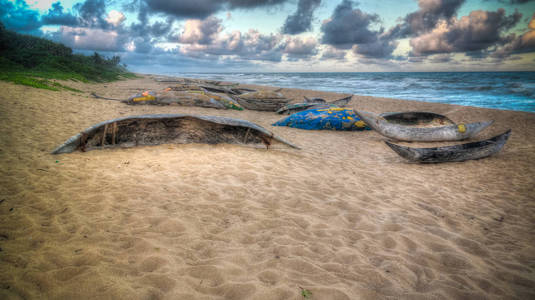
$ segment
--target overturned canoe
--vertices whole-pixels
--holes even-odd
[[[296,103],[294,104],[289,104],[282,107],[278,110],[277,109],[276,113],[281,114],[286,114],[290,115],[294,113],[306,110],[313,109],[328,108],[331,106],[327,104],[315,103]]]
[[[319,98],[308,99],[310,98],[304,97],[306,102],[302,103],[289,104],[282,107],[276,112],[279,114],[287,114],[289,115],[298,112],[311,109],[323,109],[340,107],[344,107],[348,104],[352,97],[353,96],[349,96],[344,98],[342,98],[331,102],[327,102],[323,99]],[[317,100],[319,102],[313,102]]]
[[[385,143],[399,155],[411,161],[423,163],[457,162],[483,158],[494,154],[500,151],[506,143],[511,132],[510,129],[499,135],[489,139],[481,141],[451,146],[428,148],[412,148],[398,145],[385,141]]]
[[[411,126],[438,126],[451,125],[455,124],[452,120],[447,117],[446,116],[430,112],[409,111],[407,112],[393,112],[383,113],[379,115],[391,123],[402,125]]]
[[[99,123],[86,129],[70,138],[63,144],[54,150],[52,154],[68,153],[78,150],[84,151],[114,147],[132,147],[140,145],[179,144],[197,143],[216,144],[220,143],[239,144],[258,144],[262,143],[268,147],[274,141],[281,143],[293,148],[300,148],[279,137],[262,127],[250,122],[242,120],[215,116],[202,116],[183,114],[159,114],[155,115],[141,115],[115,119]]]
[[[335,105],[339,107],[345,107],[351,100],[353,96],[351,95],[347,97],[346,97],[336,100],[329,102],[328,103],[328,104]]]
[[[133,105],[141,105],[145,104],[154,105],[170,105],[191,106],[195,106],[209,108],[224,109],[229,108],[228,103],[222,103],[223,100],[229,100],[220,96],[211,94],[201,90],[174,90],[168,89],[158,93],[150,91],[135,95],[124,101],[126,104]]]
[[[250,110],[267,111],[276,111],[286,104],[292,100],[284,97],[281,93],[274,91],[259,91],[257,92],[252,92],[246,93],[236,96],[238,103],[243,107]]]
[[[438,141],[455,141],[467,139],[475,135],[492,124],[494,121],[484,122],[479,122],[467,124],[462,124],[434,127],[425,127],[407,126],[390,123],[380,116],[376,114],[368,112],[356,111],[357,115],[369,126],[384,136],[393,139],[403,141],[419,141],[423,142]]]
[[[313,104],[320,103],[327,103],[327,101],[325,99],[316,97],[314,98],[309,98],[305,96],[303,96],[304,98],[304,103],[315,103]]]
[[[352,95],[337,100],[331,101],[329,102],[322,98],[314,97],[316,98],[309,98],[305,96],[304,97],[304,103],[308,103],[325,104],[327,103],[339,106],[339,107],[343,107],[349,103],[352,98]]]

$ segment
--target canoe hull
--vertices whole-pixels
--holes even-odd
[[[117,147],[132,147],[140,145],[178,144],[197,143],[215,144],[219,143],[240,144],[264,144],[268,146],[274,141],[284,144],[290,147],[299,149],[300,148],[273,134],[262,127],[250,122],[242,120],[215,116],[202,116],[182,114],[162,114],[160,115],[145,115],[128,117],[111,120],[96,124],[73,136],[60,146],[55,149],[51,154],[69,153],[77,150],[86,151],[90,150]]]
[[[399,125],[390,123],[380,116],[376,114],[367,112],[356,111],[357,115],[369,126],[384,136],[395,140],[406,141],[432,142],[435,141],[457,141],[466,139],[472,137],[492,124],[494,121],[484,122],[478,122],[467,124],[452,125],[435,127],[420,127]]]
[[[443,115],[438,114],[430,112],[406,111],[408,112],[395,112],[383,113],[379,115],[391,123],[408,126],[438,126],[451,125],[455,124],[452,120]]]
[[[325,100],[318,98],[309,99],[305,96],[305,102],[303,103],[289,104],[284,106],[275,112],[279,114],[285,114],[290,115],[294,113],[306,110],[313,109],[323,109],[339,107],[345,107],[349,102],[352,98],[352,95],[347,97],[330,102],[326,102]]]
[[[492,138],[483,141],[475,142],[452,146],[428,148],[414,148],[398,145],[385,141],[386,144],[400,156],[414,162],[425,163],[459,162],[469,160],[484,158],[499,152],[505,144],[510,136],[511,130],[509,130],[501,134]]]

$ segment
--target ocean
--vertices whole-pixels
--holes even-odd
[[[535,112],[535,72],[396,72],[352,73],[319,72],[315,73],[188,73],[166,74],[175,76],[229,81],[242,83],[275,86],[289,88],[296,88],[381,97],[454,104],[499,109]]]

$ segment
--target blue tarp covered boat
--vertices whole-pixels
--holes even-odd
[[[274,126],[286,126],[309,130],[339,130],[352,131],[370,129],[353,111],[352,109],[346,108],[325,108],[323,109],[311,109],[295,113],[271,125]]]

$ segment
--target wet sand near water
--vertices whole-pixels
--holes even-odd
[[[495,120],[495,124],[471,140],[482,140],[512,128],[512,135],[500,154],[484,159],[457,163],[423,165],[409,163],[385,146],[385,138],[373,131],[354,132],[310,131],[269,125],[285,116],[269,112],[222,110],[194,107],[166,106],[128,106],[122,103],[91,98],[89,92],[118,99],[145,90],[161,90],[173,83],[159,83],[148,77],[103,84],[64,83],[84,93],[48,91],[0,82],[0,279],[0,299],[303,299],[302,289],[309,291],[312,299],[535,299],[535,114],[360,96],[354,96],[348,107],[375,112],[421,110],[444,114],[456,122]],[[238,118],[254,122],[301,147],[302,151],[279,146],[272,149],[237,145],[173,144],[50,155],[51,150],[76,133],[96,123],[114,118],[151,113],[179,113],[206,114]],[[284,88],[282,93],[300,103],[303,95],[334,100],[345,95]],[[424,143],[401,143],[412,146],[429,146]]]

